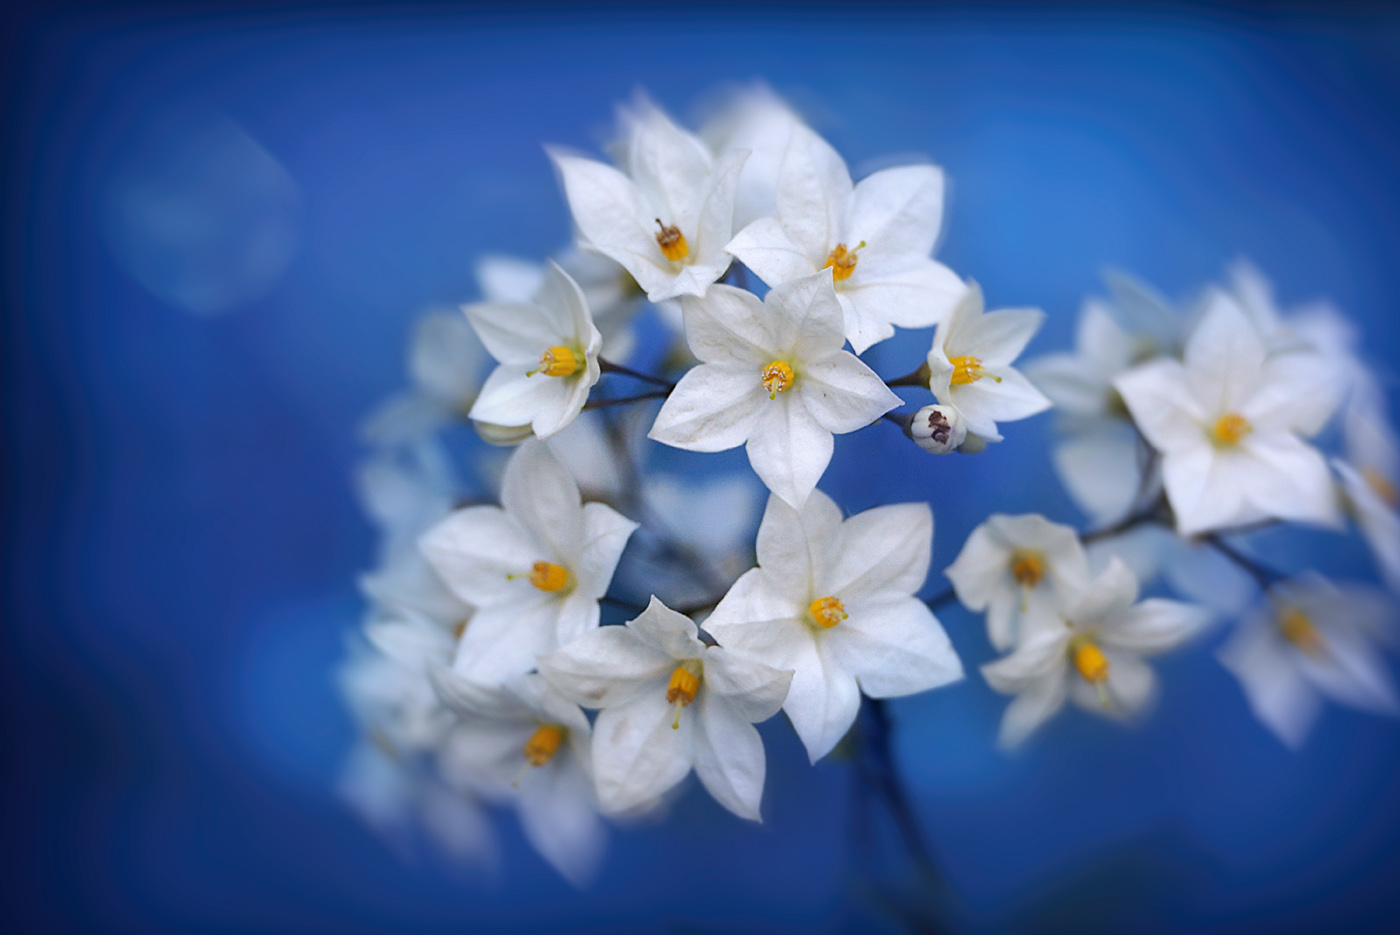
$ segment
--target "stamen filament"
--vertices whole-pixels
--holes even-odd
[[[950,382],[954,386],[968,385],[985,377],[998,383],[1003,382],[1001,378],[987,371],[983,366],[981,359],[971,355],[957,355],[948,358],[954,369]]]

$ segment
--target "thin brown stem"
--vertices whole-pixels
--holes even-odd
[[[655,399],[666,398],[669,394],[669,390],[661,390],[647,393],[624,397],[591,399],[583,405],[584,410],[595,410]]]

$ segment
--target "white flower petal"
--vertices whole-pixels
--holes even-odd
[[[706,788],[717,801],[738,816],[761,822],[760,805],[765,777],[766,763],[762,742],[756,729],[733,709],[725,698],[703,691],[696,705],[698,709],[694,734],[696,774]]]
[[[852,516],[841,525],[841,546],[827,572],[814,582],[814,587],[824,595],[837,595],[846,600],[888,592],[910,596],[924,584],[930,560],[933,535],[933,517],[931,509],[926,503],[904,503],[876,507]]]
[[[813,590],[824,578],[838,556],[842,540],[842,518],[840,509],[830,497],[821,491],[815,491],[799,510],[776,495],[769,497],[756,539],[756,553],[760,568],[774,586],[797,602],[811,601]]]
[[[1153,670],[1134,655],[1107,650],[1104,655],[1110,665],[1107,677],[1102,686],[1109,703],[1104,705],[1104,697],[1100,695],[1098,686],[1078,677],[1070,676],[1070,697],[1080,707],[1098,715],[1120,720],[1132,718],[1142,712],[1155,698],[1158,690],[1157,679]]]
[[[766,284],[772,286],[814,274],[820,267],[789,239],[780,222],[776,217],[758,219],[743,229],[724,247]]]
[[[478,609],[462,636],[452,669],[462,677],[489,685],[496,685],[534,669],[538,658],[559,648],[556,634],[560,602],[551,595],[538,591],[539,597],[527,596],[515,602]]]
[[[704,657],[704,687],[707,694],[712,693],[723,698],[725,705],[730,706],[735,714],[747,723],[756,723],[771,717],[780,710],[788,692],[792,673],[775,669],[756,660],[718,646],[706,650]]]
[[[999,745],[1005,749],[1013,748],[1023,742],[1031,733],[1048,720],[1063,707],[1067,692],[1067,671],[1064,666],[1057,666],[1038,680],[1024,688],[1008,706],[1001,721],[998,740]]]
[[[1185,367],[1190,373],[1194,391],[1199,400],[1219,400],[1221,413],[1240,411],[1253,394],[1265,362],[1265,347],[1257,331],[1233,299],[1219,290],[1212,290],[1205,299],[1203,315],[1188,339],[1184,352]]]
[[[982,674],[993,689],[1004,694],[1018,694],[1031,688],[1046,679],[1053,671],[1065,669],[1067,647],[1072,634],[1065,629],[1060,631],[1044,631],[1036,634],[1010,654],[981,667]]]
[[[755,429],[750,433],[746,447],[751,466],[772,492],[798,508],[805,503],[830,461],[834,447],[832,434],[821,426],[798,401],[781,393],[776,400],[770,400]]]
[[[648,435],[652,439],[671,446],[696,451],[712,452],[730,449],[750,439],[766,414],[766,407],[777,404],[767,398],[758,370],[741,365],[704,364],[693,368],[684,375],[663,405]]]
[[[556,652],[538,660],[540,672],[560,692],[575,703],[591,708],[610,708],[629,702],[646,686],[663,684],[676,664],[673,658],[641,639],[627,627],[608,626],[595,629],[572,641]]]
[[[564,341],[572,330],[566,320],[558,320],[544,309],[534,303],[510,303],[484,302],[461,306],[463,311],[482,343],[493,358],[502,364],[529,364],[522,371],[532,369],[543,351]]]
[[[1010,365],[1020,354],[1044,322],[1045,313],[1037,309],[1016,309],[985,313],[964,325],[958,332],[956,346],[950,340],[949,353],[966,353],[979,357],[988,368],[999,373],[998,369]]]
[[[517,808],[523,830],[531,845],[575,887],[585,887],[595,876],[606,842],[606,832],[597,812],[592,782],[579,764],[571,757],[557,757],[546,766],[532,769],[532,779],[521,795]]]
[[[1195,436],[1202,433],[1207,414],[1196,401],[1190,387],[1190,379],[1185,368],[1177,361],[1163,358],[1138,367],[1114,379],[1113,385],[1118,390],[1138,427],[1155,449],[1165,452],[1181,450],[1190,446]]]
[[[574,570],[578,591],[593,601],[600,599],[606,592],[628,540],[639,524],[629,519],[603,503],[586,503],[582,509],[582,540]]]
[[[761,301],[752,293],[719,283],[702,298],[687,296],[682,299],[687,344],[697,359],[707,363],[742,363],[747,366],[766,364],[779,353],[778,342],[768,320],[770,316]]]
[[[537,422],[547,435],[559,430],[581,411],[584,400],[575,398],[575,385],[583,382],[577,377],[556,378],[539,373],[529,376],[529,371],[537,366],[537,362],[529,366],[520,363],[499,365],[487,380],[469,413],[470,418],[485,423],[510,426],[531,424],[532,430]]]
[[[854,187],[843,160],[827,142],[805,126],[796,126],[793,132],[778,180],[777,197],[778,216],[790,241],[816,263],[825,263],[825,257],[843,234],[842,226],[847,214]]]
[[[654,800],[681,781],[690,771],[694,761],[693,712],[684,709],[677,723],[673,706],[666,703],[664,681],[657,683],[655,692],[639,695],[629,703],[606,707],[599,715],[594,726],[594,777],[601,808],[608,813],[625,813]]]
[[[570,567],[581,550],[584,528],[580,494],[574,478],[547,446],[538,441],[527,441],[512,454],[502,477],[501,502],[507,513],[550,550],[556,561]]]
[[[1175,601],[1154,598],[1142,601],[1107,622],[1099,632],[1099,637],[1104,646],[1110,646],[1140,654],[1153,654],[1177,647],[1196,635],[1211,622],[1211,614],[1205,608]]]
[[[772,663],[795,671],[783,708],[814,764],[832,750],[853,724],[859,710],[860,693],[855,676],[844,670],[839,663],[822,652],[811,640],[792,644],[793,655],[787,660]]]
[[[942,170],[932,165],[909,165],[876,171],[855,185],[850,204],[849,237],[865,241],[872,252],[908,253],[925,256],[931,253],[938,237],[942,217],[944,180]]]
[[[842,669],[854,674],[863,693],[873,698],[897,697],[936,688],[960,680],[963,676],[962,665],[945,632],[927,606],[914,597],[887,597],[881,600],[846,604],[850,618],[837,624],[825,636],[823,651],[838,661]]]
[[[1335,489],[1325,461],[1319,451],[1289,433],[1251,433],[1238,446],[1251,457],[1254,467],[1244,493],[1246,500],[1264,514],[1284,519],[1335,526],[1339,524]]]
[[[677,661],[703,658],[707,647],[699,640],[697,626],[690,618],[667,607],[653,595],[646,609],[637,617],[627,624],[628,629],[639,639],[654,649]]]
[[[1319,697],[1288,657],[1289,649],[1262,619],[1241,624],[1231,639],[1219,650],[1218,657],[1223,665],[1238,678],[1252,712],[1286,745],[1294,749],[1300,747],[1316,719],[1321,707]]]
[[[526,582],[508,579],[508,575],[529,574],[535,561],[543,558],[541,546],[501,509],[493,506],[476,506],[455,512],[424,535],[420,544],[422,552],[447,587],[462,600],[479,607],[515,601],[530,585]]]
[[[793,388],[815,421],[824,429],[835,434],[844,434],[869,425],[883,414],[900,405],[901,401],[870,368],[848,352],[839,351],[804,367]]]

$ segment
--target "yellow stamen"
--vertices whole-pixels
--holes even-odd
[[[574,352],[566,346],[553,346],[542,353],[539,359],[540,365],[537,369],[527,372],[527,377],[543,372],[546,376],[557,377],[565,377],[574,375],[580,368],[581,364]]]
[[[848,618],[843,604],[836,596],[828,596],[813,600],[809,606],[809,612],[816,624],[826,629],[830,629]]]
[[[1022,588],[1035,588],[1043,579],[1046,572],[1044,556],[1042,552],[1035,550],[1015,549],[1011,555],[1010,568],[1012,576]]]
[[[524,745],[524,756],[531,766],[539,767],[547,764],[556,753],[565,735],[566,728],[556,724],[545,724],[537,728]]]
[[[1323,647],[1323,640],[1310,618],[1296,607],[1288,607],[1279,612],[1277,620],[1279,629],[1284,638],[1306,654],[1316,657],[1321,654]]]
[[[460,640],[469,622],[467,619],[462,619],[454,624],[452,628],[454,639]]]
[[[988,372],[984,368],[980,359],[974,356],[968,355],[964,356],[951,356],[948,361],[953,365],[954,371],[950,381],[951,385],[958,386],[970,384],[984,377],[990,378],[997,383],[1001,383],[1001,378]]]
[[[667,260],[675,262],[683,260],[688,256],[689,250],[686,239],[677,227],[664,225],[659,218],[655,220],[660,230],[655,236],[660,249]]]
[[[699,677],[693,669],[693,664],[682,663],[673,670],[668,685],[666,697],[667,702],[675,705],[675,718],[673,722],[673,729],[679,729],[679,724],[681,709],[693,702],[699,688]]]
[[[1361,476],[1376,494],[1384,501],[1392,507],[1400,506],[1400,492],[1392,481],[1375,468],[1368,468],[1361,471]]]
[[[1100,648],[1094,643],[1090,641],[1084,641],[1074,650],[1073,663],[1082,678],[1087,682],[1092,684],[1105,682],[1109,673],[1109,662]]]
[[[794,372],[792,368],[787,362],[780,360],[774,360],[761,370],[761,381],[764,388],[770,395],[770,400],[776,399],[777,394],[789,388],[794,379]]]
[[[861,241],[854,249],[848,250],[845,244],[839,244],[830,252],[823,268],[831,268],[834,282],[840,282],[849,278],[853,273],[858,261],[857,251],[865,246],[865,242]]]
[[[510,581],[522,577],[528,577],[531,584],[540,590],[548,592],[558,592],[569,586],[571,577],[568,569],[563,566],[554,563],[543,561],[536,561],[529,576],[521,574],[511,574],[506,576]]]
[[[1217,420],[1211,430],[1211,436],[1216,443],[1223,446],[1235,445],[1252,431],[1252,426],[1244,417],[1237,413],[1232,412],[1222,416]]]

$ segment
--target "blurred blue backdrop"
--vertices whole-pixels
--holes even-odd
[[[1107,265],[1130,270],[1171,295],[1184,295],[1246,255],[1274,279],[1284,303],[1326,294],[1360,322],[1373,360],[1392,369],[1400,357],[1400,18],[1261,14],[1209,8],[905,11],[856,8],[611,9],[242,9],[196,5],[6,13],[3,610],[3,918],[22,931],[884,931],[896,922],[869,890],[903,874],[887,827],[862,851],[848,763],[809,765],[780,719],[764,727],[771,760],[762,827],[735,820],[692,786],[667,823],[615,833],[599,882],[585,894],[568,889],[503,816],[500,873],[477,881],[429,854],[405,864],[333,797],[333,780],[354,734],[330,676],[361,610],[354,577],[373,560],[374,538],[350,491],[357,419],[404,380],[402,347],[423,307],[476,299],[473,261],[487,250],[537,257],[566,243],[570,224],[541,143],[594,149],[611,124],[612,106],[641,86],[683,118],[719,83],[762,78],[805,110],[854,167],[898,153],[931,155],[952,182],[942,260],[984,284],[991,306],[1040,305],[1052,315],[1031,353],[1069,347],[1078,307]],[[1068,712],[1016,757],[993,746],[1003,700],[979,679],[894,704],[896,758],[950,885],[941,909],[956,931],[1393,931],[1400,927],[1400,724],[1330,709],[1303,751],[1291,755],[1251,717],[1238,687],[1208,651],[1219,635],[1162,662],[1164,701],[1140,731]],[[991,511],[1037,511],[1082,524],[1048,469],[1049,418],[1012,426],[1007,441],[980,458],[919,458],[888,426],[842,439],[823,486],[849,511],[892,500],[929,499],[938,519],[931,593],[971,528]],[[1353,540],[1318,537],[1289,547],[1288,560],[1371,578],[1367,555]],[[992,656],[978,618],[953,610],[942,616],[970,671]],[[928,346],[922,333],[882,345],[872,360],[886,376],[911,370]]]

